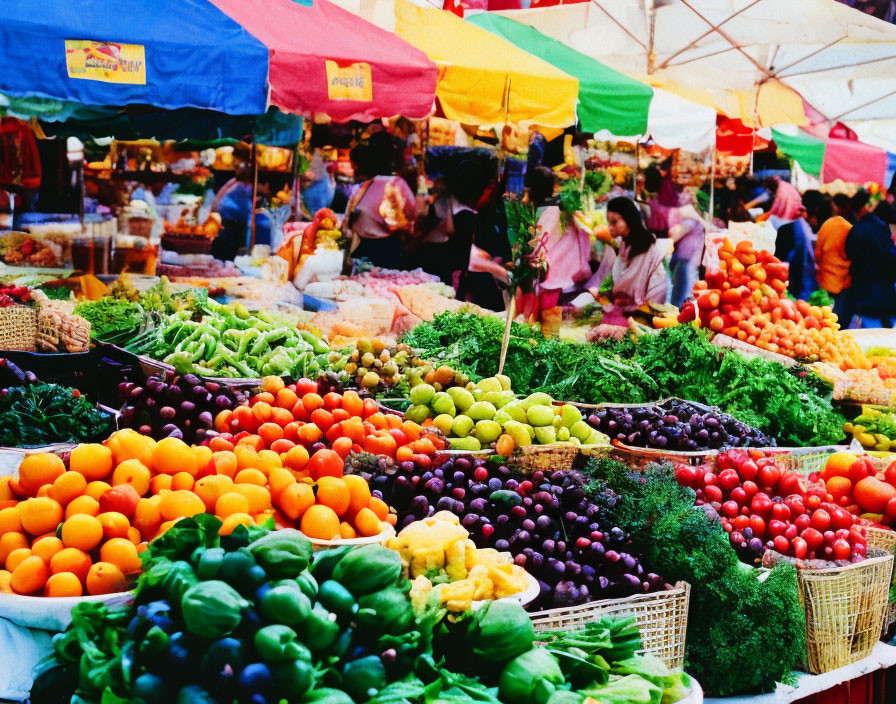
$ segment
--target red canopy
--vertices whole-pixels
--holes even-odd
[[[402,114],[412,119],[427,116],[433,106],[438,69],[425,54],[398,37],[324,0],[209,0],[267,47],[269,52],[270,103],[284,111],[299,114],[324,113],[335,121],[368,120]]]

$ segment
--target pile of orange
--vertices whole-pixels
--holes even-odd
[[[209,446],[214,450],[233,450],[237,443],[248,442],[259,449],[268,449],[279,455],[286,466],[289,453],[295,453],[299,456],[321,446],[329,447],[344,458],[351,452],[365,452],[392,457],[397,461],[413,461],[427,466],[435,452],[446,447],[444,438],[432,429],[404,420],[401,415],[380,412],[374,400],[361,398],[356,391],[332,392],[320,395],[316,381],[300,379],[296,384],[286,385],[280,377],[265,377],[262,381],[262,392],[251,398],[249,405],[221,411],[215,419],[215,430],[221,434],[211,440]]]

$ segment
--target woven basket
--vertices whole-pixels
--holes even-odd
[[[869,549],[874,548],[878,548],[893,553],[896,549],[896,531],[877,527],[871,526],[866,528],[866,532]]]
[[[774,454],[783,471],[793,471],[807,476],[813,472],[822,472],[828,457],[835,453],[848,450],[848,446],[830,446],[782,448],[763,448],[764,452]]]
[[[642,649],[637,652],[655,655],[671,668],[684,666],[690,585],[685,582],[678,582],[672,590],[618,599],[596,601],[576,606],[551,609],[530,614],[536,633],[554,630],[573,630],[604,616],[619,615],[630,615],[635,618],[641,635]]]
[[[22,306],[10,306],[0,309],[0,349],[5,350],[28,351],[35,351],[38,328],[37,321],[37,310]]]
[[[621,462],[637,467],[643,467],[652,463],[670,462],[674,464],[697,465],[703,464],[717,456],[719,451],[711,450],[692,452],[664,450],[652,448],[644,448],[627,445],[614,440],[612,447],[612,455]]]
[[[530,474],[538,470],[545,471],[568,470],[572,468],[579,452],[579,447],[573,444],[558,443],[543,445],[532,445],[522,446],[515,449],[510,459],[510,463],[513,467],[526,474]]]
[[[876,548],[869,550],[869,559],[843,567],[798,570],[799,594],[806,616],[807,670],[814,674],[821,674],[858,661],[868,656],[881,633],[888,606],[888,598],[894,555]]]

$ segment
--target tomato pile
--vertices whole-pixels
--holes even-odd
[[[889,526],[896,523],[896,462],[892,463],[884,472],[878,472],[869,457],[846,452],[837,452],[829,457],[821,473],[809,475],[810,481],[821,481],[834,502],[872,522]]]
[[[717,332],[769,351],[800,359],[818,359],[839,364],[846,368],[867,368],[868,362],[852,338],[838,333],[839,327],[836,317],[830,309],[810,305],[805,301],[792,301],[787,298],[788,265],[764,250],[756,251],[748,241],[742,241],[734,248],[727,239],[719,250],[720,270],[706,273],[706,279],[696,282],[694,289],[695,301],[687,303],[679,316],[679,322],[684,323],[699,318],[701,325]]]
[[[822,483],[810,483],[800,473],[782,471],[773,455],[768,455],[762,451],[734,449],[717,456],[715,466],[679,466],[675,472],[679,484],[695,489],[698,505],[708,504],[717,512],[734,548],[745,558],[760,558],[767,549],[798,559],[838,561],[857,560],[866,556],[867,544],[864,528],[860,525],[857,506],[839,506]]]

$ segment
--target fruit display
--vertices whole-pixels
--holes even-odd
[[[317,250],[339,250],[343,240],[338,218],[334,212],[328,208],[323,208],[316,212],[312,221],[303,231],[299,263],[304,263],[305,259]]]
[[[662,404],[627,407],[604,406],[588,416],[587,422],[613,439],[625,444],[658,449],[689,451],[735,447],[768,447],[774,445],[774,441],[759,431],[716,408],[702,408],[690,402],[672,399]]]
[[[846,402],[872,404],[891,406],[896,402],[896,377],[886,375],[886,367],[878,365],[871,369],[848,369],[844,371],[834,364],[817,362],[811,365],[811,371],[833,386],[833,399]]]
[[[716,272],[707,273],[705,280],[698,281],[694,288],[695,301],[685,304],[678,321],[683,323],[699,319],[701,324],[711,330],[772,352],[803,360],[832,362],[847,368],[868,368],[870,364],[852,337],[840,333],[836,317],[830,309],[811,306],[805,301],[793,301],[787,298],[788,265],[764,250],[755,250],[749,241],[740,241],[735,248],[726,239],[719,251],[720,269]]]
[[[828,457],[821,472],[809,476],[810,480],[823,482],[831,501],[846,510],[876,524],[891,526],[896,522],[896,461],[887,467],[885,471],[877,471],[874,463],[868,456],[847,452],[837,452]]]
[[[431,419],[432,425],[448,438],[452,450],[478,451],[493,445],[498,454],[508,456],[518,447],[568,442],[578,445],[607,444],[607,438],[583,421],[581,412],[571,404],[556,405],[549,395],[539,392],[519,400],[510,387],[510,378],[500,375],[469,383],[466,387],[451,387],[444,391],[436,391],[435,385],[424,383],[413,386],[410,391],[411,406],[405,413],[405,418],[421,423]]]
[[[849,434],[867,450],[887,452],[896,446],[896,412],[884,409],[875,408],[870,406],[863,406],[862,412],[851,421],[844,424],[844,432]]]
[[[478,548],[469,537],[468,531],[460,525],[460,517],[448,511],[440,511],[432,516],[409,524],[398,535],[387,542],[387,547],[398,552],[401,558],[403,574],[412,581],[412,598],[427,598],[430,591],[435,591],[439,600],[449,611],[462,612],[469,610],[473,601],[500,599],[521,593],[529,586],[525,571],[515,563],[511,554],[488,548]]]
[[[351,452],[368,452],[400,460],[412,460],[427,463],[434,452],[445,448],[445,443],[441,435],[412,421],[403,421],[399,415],[381,413],[374,399],[362,399],[357,391],[319,393],[322,389],[317,382],[305,378],[287,386],[280,377],[266,377],[262,382],[262,391],[251,398],[248,405],[220,411],[215,420],[215,427],[219,434],[209,442],[213,449],[230,449],[250,436],[259,449],[269,449],[276,453],[313,452],[323,448],[341,460]]]
[[[799,560],[821,560],[843,564],[864,559],[867,549],[865,531],[859,521],[857,508],[836,503],[834,495],[821,482],[811,482],[798,472],[782,471],[775,457],[760,450],[733,449],[716,456],[714,465],[696,467],[680,466],[674,472],[680,484],[695,490],[697,504],[710,507],[717,514],[733,546],[744,560],[751,562],[770,550]]]
[[[142,386],[132,382],[119,383],[119,393],[123,403],[119,423],[120,428],[132,428],[157,440],[166,437],[176,437],[188,443],[201,443],[209,432],[214,430],[214,418],[223,409],[230,409],[246,403],[246,396],[241,392],[215,382],[201,380],[193,374],[164,378],[149,376]]]
[[[26,286],[10,284],[2,284],[0,287],[0,308],[8,307],[17,304],[26,303],[31,301],[31,289]]]
[[[674,702],[688,695],[689,678],[652,657],[635,655],[642,641],[632,618],[602,618],[578,633],[553,632],[549,647],[536,645],[533,625],[518,603],[494,601],[456,621],[448,619],[435,598],[414,598],[396,552],[374,545],[312,553],[311,545],[299,535],[287,536],[255,528],[236,536],[218,537],[215,519],[186,521],[150,549],[134,603],[116,611],[97,604],[79,604],[47,667],[36,680],[30,696],[34,702],[77,691],[79,700],[88,704],[105,700],[268,703],[282,701],[339,704],[398,701],[419,704],[434,700],[468,704],[536,704],[535,689],[544,693],[539,700],[580,704],[590,695],[609,703],[627,701]]]
[[[368,481],[374,496],[379,496],[398,512],[398,526],[407,527],[446,510],[460,517],[460,523],[477,547],[511,552],[517,564],[539,581],[540,593],[531,608],[570,606],[596,599],[621,597],[665,589],[666,583],[659,575],[649,572],[631,550],[631,539],[623,530],[602,521],[600,504],[588,497],[583,475],[568,471],[543,472],[539,470],[528,476],[478,457],[448,456],[433,467],[408,461],[397,464],[372,457],[351,457],[345,471],[356,473]],[[600,500],[616,501],[610,493]]]

